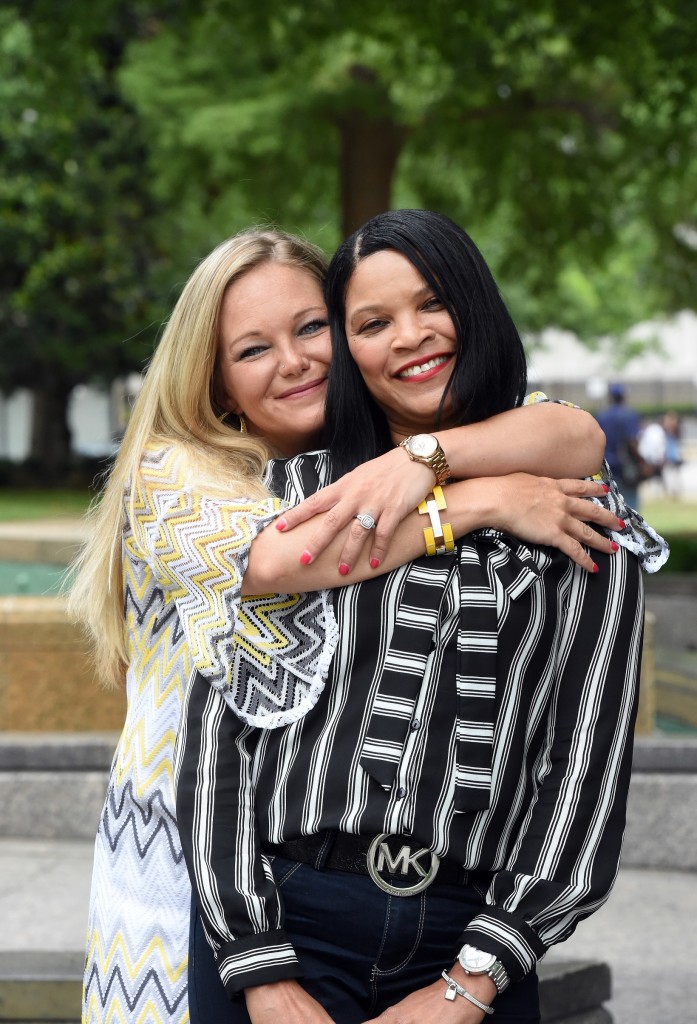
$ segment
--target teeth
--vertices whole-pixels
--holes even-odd
[[[445,363],[448,359],[448,357],[437,357],[426,362],[406,369],[398,374],[398,378],[406,378],[415,376]]]

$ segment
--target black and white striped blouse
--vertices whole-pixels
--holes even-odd
[[[644,615],[640,561],[624,547],[611,556],[593,553],[600,572],[590,575],[553,548],[529,546],[496,531],[482,530],[463,538],[452,555],[417,560],[382,577],[336,590],[334,600],[340,635],[327,688],[307,716],[287,727],[262,732],[245,726],[201,676],[191,679],[180,746],[177,807],[184,851],[206,931],[228,992],[300,974],[295,952],[281,925],[283,909],[262,847],[329,829],[370,836],[380,833],[411,834],[420,846],[491,877],[484,908],[471,922],[463,922],[462,940],[496,954],[514,981],[527,974],[551,945],[562,940],[606,899],[616,875],[624,827]],[[327,456],[314,453],[274,465],[275,492],[294,504],[328,481]]]

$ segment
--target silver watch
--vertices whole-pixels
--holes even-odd
[[[508,974],[503,964],[493,955],[468,944],[464,944],[458,955],[458,961],[466,974],[475,975],[486,974],[493,980],[499,994],[506,990],[510,982]]]

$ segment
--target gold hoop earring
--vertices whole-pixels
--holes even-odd
[[[240,422],[239,432],[242,434],[248,434],[248,429],[246,421],[243,415],[239,414],[239,424]]]

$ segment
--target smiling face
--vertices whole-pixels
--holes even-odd
[[[435,429],[440,401],[453,370],[457,348],[457,337],[453,321],[432,289],[406,257],[394,250],[383,250],[366,257],[358,263],[350,279],[346,295],[346,331],[350,351],[371,394],[385,414],[394,440],[398,441],[410,434]],[[446,398],[439,426],[447,426],[450,403]]]
[[[320,283],[308,270],[269,261],[249,271],[228,287],[222,304],[216,375],[216,398],[224,408],[245,418],[250,433],[265,438],[286,457],[309,450],[319,442],[324,419],[324,406],[331,350],[327,316]]]

